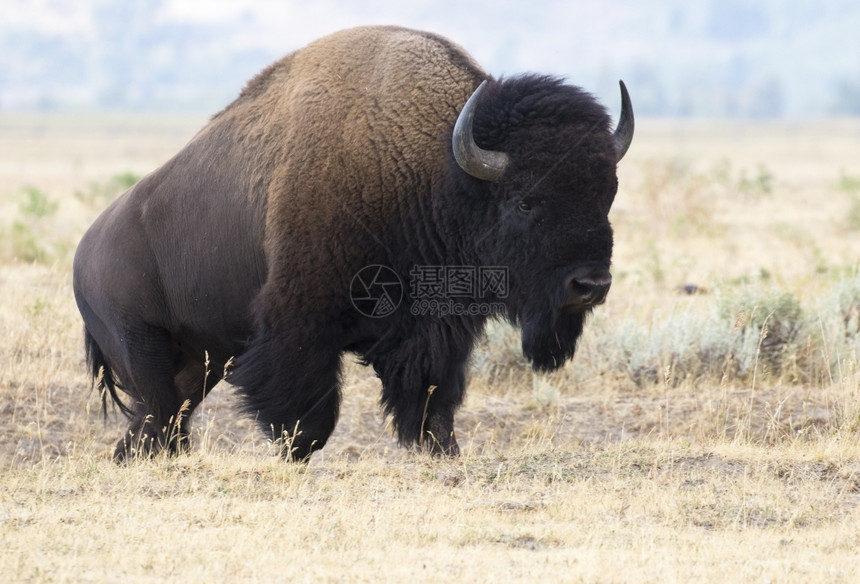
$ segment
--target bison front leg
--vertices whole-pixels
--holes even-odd
[[[244,395],[244,409],[255,418],[263,431],[280,445],[283,457],[295,461],[306,461],[313,452],[322,448],[335,428],[338,417],[341,398],[340,387],[340,351],[320,347],[312,350],[312,343],[307,341],[294,342],[274,337],[255,341],[250,350],[238,359],[235,372],[227,379]]]
[[[454,428],[454,412],[456,407],[442,412],[439,408],[435,408],[422,417],[422,426],[419,436],[419,448],[435,455],[458,456],[460,451],[456,438]],[[438,387],[431,385],[428,389],[428,411],[429,403]]]
[[[413,343],[406,342],[393,351],[375,356],[371,361],[383,385],[382,403],[386,412],[392,416],[400,443],[406,446],[412,445],[436,455],[457,456],[460,451],[454,431],[454,414],[462,403],[465,387],[465,365],[470,347],[458,347],[455,343],[447,346],[445,351],[434,351],[426,348],[426,342]],[[435,358],[433,362],[428,362],[431,357]]]

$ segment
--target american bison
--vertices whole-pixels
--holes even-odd
[[[187,432],[187,420],[235,356],[228,378],[264,431],[282,442],[284,457],[302,461],[325,444],[339,418],[341,354],[348,351],[373,367],[383,384],[381,403],[403,445],[421,445],[435,453],[455,455],[454,415],[464,396],[468,358],[490,315],[478,310],[452,310],[444,314],[414,310],[419,275],[454,268],[473,275],[486,268],[503,269],[503,286],[459,286],[444,299],[466,308],[488,303],[503,307],[500,315],[522,329],[522,349],[536,370],[555,370],[572,357],[587,314],[607,296],[613,240],[608,214],[617,189],[616,165],[631,144],[634,123],[630,99],[622,82],[620,119],[614,131],[606,111],[591,95],[556,78],[533,74],[497,79],[490,76],[459,46],[437,35],[395,27],[363,27],[335,33],[285,57],[263,70],[174,157],[143,179],[106,209],[82,238],[74,260],[74,293],[84,321],[88,365],[106,404],[110,397],[130,419],[128,431],[116,446],[116,460],[175,447]],[[389,302],[375,314],[360,305],[376,294]]]

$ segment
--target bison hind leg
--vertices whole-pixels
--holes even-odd
[[[174,385],[176,389],[179,405],[177,413],[172,421],[174,431],[173,435],[168,437],[168,450],[172,453],[188,450],[190,442],[190,420],[193,413],[207,395],[223,377],[223,366],[205,361],[200,361],[183,351],[177,351],[174,363]]]
[[[113,455],[113,460],[121,463],[137,458],[149,458],[163,452],[170,454],[176,454],[188,450],[188,432],[186,421],[191,412],[187,405],[176,407],[174,415],[168,415],[164,413],[153,413],[157,408],[135,407],[135,412],[124,435],[118,440]]]
[[[149,458],[163,449],[166,443],[167,427],[159,428],[152,415],[148,413],[144,407],[135,407],[131,421],[125,433],[117,442],[113,455],[113,460],[118,463],[124,463],[137,458]]]
[[[121,386],[131,399],[129,406],[131,413],[128,429],[117,443],[113,457],[115,461],[121,462],[138,457],[149,457],[163,450],[176,450],[187,414],[181,410],[182,402],[175,382],[176,374],[176,354],[168,332],[160,328],[139,324],[132,326],[127,325],[119,336],[125,340],[120,344],[103,344],[102,348],[110,347],[114,349],[111,355],[105,354],[121,382]]]
[[[206,364],[173,347],[172,379],[168,382],[166,374],[159,375],[160,380],[150,379],[148,387],[169,388],[156,399],[145,399],[153,393],[140,394],[132,413],[130,424],[124,436],[118,441],[113,458],[120,463],[134,457],[149,457],[162,451],[172,454],[188,451],[190,438],[189,421],[194,411],[212,389],[224,377],[221,372],[209,368]],[[145,386],[135,386],[138,392]]]
[[[113,456],[114,461],[121,463],[136,458],[149,458],[161,452],[176,454],[187,451],[189,447],[189,434],[187,422],[191,415],[192,410],[187,400],[175,408],[175,413],[168,415],[164,412],[154,414],[152,411],[160,408],[148,408],[141,405],[136,408],[125,434],[120,438],[116,445]]]

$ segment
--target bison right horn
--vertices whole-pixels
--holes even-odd
[[[454,156],[461,169],[468,174],[478,179],[492,182],[497,181],[501,178],[509,162],[509,157],[505,152],[484,150],[475,143],[472,131],[472,125],[477,101],[487,82],[485,79],[478,87],[467,101],[459,115],[454,128],[452,139],[452,144]]]

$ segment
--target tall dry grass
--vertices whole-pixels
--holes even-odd
[[[495,323],[474,356],[468,398],[455,424],[465,453],[456,461],[431,459],[399,449],[377,406],[380,385],[371,372],[347,359],[342,418],[329,444],[305,467],[281,463],[250,420],[238,416],[230,387],[219,386],[194,415],[191,454],[114,466],[107,457],[124,424],[114,414],[102,422],[99,402],[84,372],[80,322],[71,293],[70,260],[77,240],[102,207],[127,184],[169,158],[203,121],[173,117],[0,117],[0,571],[6,581],[149,581],[159,579],[346,581],[512,581],[619,582],[711,581],[850,582],[857,580],[860,537],[860,400],[857,340],[860,317],[858,202],[860,198],[860,123],[759,124],[641,121],[633,148],[620,169],[621,189],[611,216],[616,229],[615,280],[608,302],[592,317],[575,360],[555,375],[534,376],[522,359],[517,333]]]

